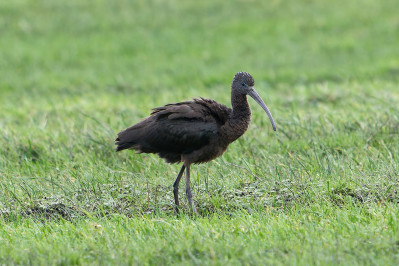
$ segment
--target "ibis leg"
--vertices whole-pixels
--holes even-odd
[[[185,165],[183,165],[173,185],[173,190],[175,202],[176,208],[177,213],[178,211],[179,201],[178,197],[179,183],[183,174],[185,169]]]
[[[190,185],[190,165],[186,165],[186,195],[191,208],[194,212],[194,213],[198,214],[196,209],[195,204],[193,201],[192,196]]]

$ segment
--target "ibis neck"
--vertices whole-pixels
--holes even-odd
[[[247,96],[244,94],[239,93],[233,90],[232,91],[231,95],[232,113],[232,120],[249,120],[251,115],[251,113],[249,105],[247,100]]]
[[[232,142],[244,134],[248,127],[250,122],[251,117],[251,113],[247,99],[245,94],[240,94],[236,92],[232,91],[232,97],[231,101],[232,105],[232,112],[230,118],[224,126],[223,126],[221,131],[227,144]]]

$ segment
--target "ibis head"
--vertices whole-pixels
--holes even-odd
[[[233,80],[232,87],[232,89],[241,94],[249,95],[250,96],[261,106],[268,116],[271,122],[274,131],[276,131],[276,128],[274,120],[268,108],[264,102],[254,88],[254,80],[252,76],[248,73],[246,72],[238,72],[235,76]]]

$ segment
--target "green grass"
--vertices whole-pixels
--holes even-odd
[[[70,1],[66,2],[17,0],[0,2],[0,264],[294,264],[397,265],[399,261],[399,107],[399,54],[399,20],[396,1],[357,0],[353,1],[191,1]],[[272,132],[269,120],[260,107],[252,100],[253,121],[247,133],[229,147],[223,156],[210,163],[192,167],[192,188],[200,215],[193,218],[181,189],[182,216],[178,217],[173,212],[172,184],[179,170],[178,165],[168,165],[153,155],[137,155],[132,152],[115,153],[113,142],[117,132],[147,116],[153,107],[201,96],[229,104],[230,81],[237,71],[248,71],[254,76],[256,88],[271,110],[277,125],[277,132]]]

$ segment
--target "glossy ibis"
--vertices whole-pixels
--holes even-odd
[[[116,140],[117,150],[132,149],[140,153],[155,153],[170,163],[184,163],[173,185],[174,198],[177,210],[179,204],[178,193],[179,182],[186,169],[186,195],[192,210],[196,212],[195,204],[193,202],[190,186],[190,165],[192,164],[208,162],[222,155],[230,144],[244,134],[250,124],[251,112],[247,100],[247,95],[251,96],[264,110],[267,114],[275,131],[276,127],[271,114],[267,107],[254,88],[254,79],[248,72],[238,72],[234,77],[231,87],[231,99],[232,109],[213,100],[201,98],[183,102],[168,104],[162,107],[154,108],[150,116],[138,123],[120,132]]]

